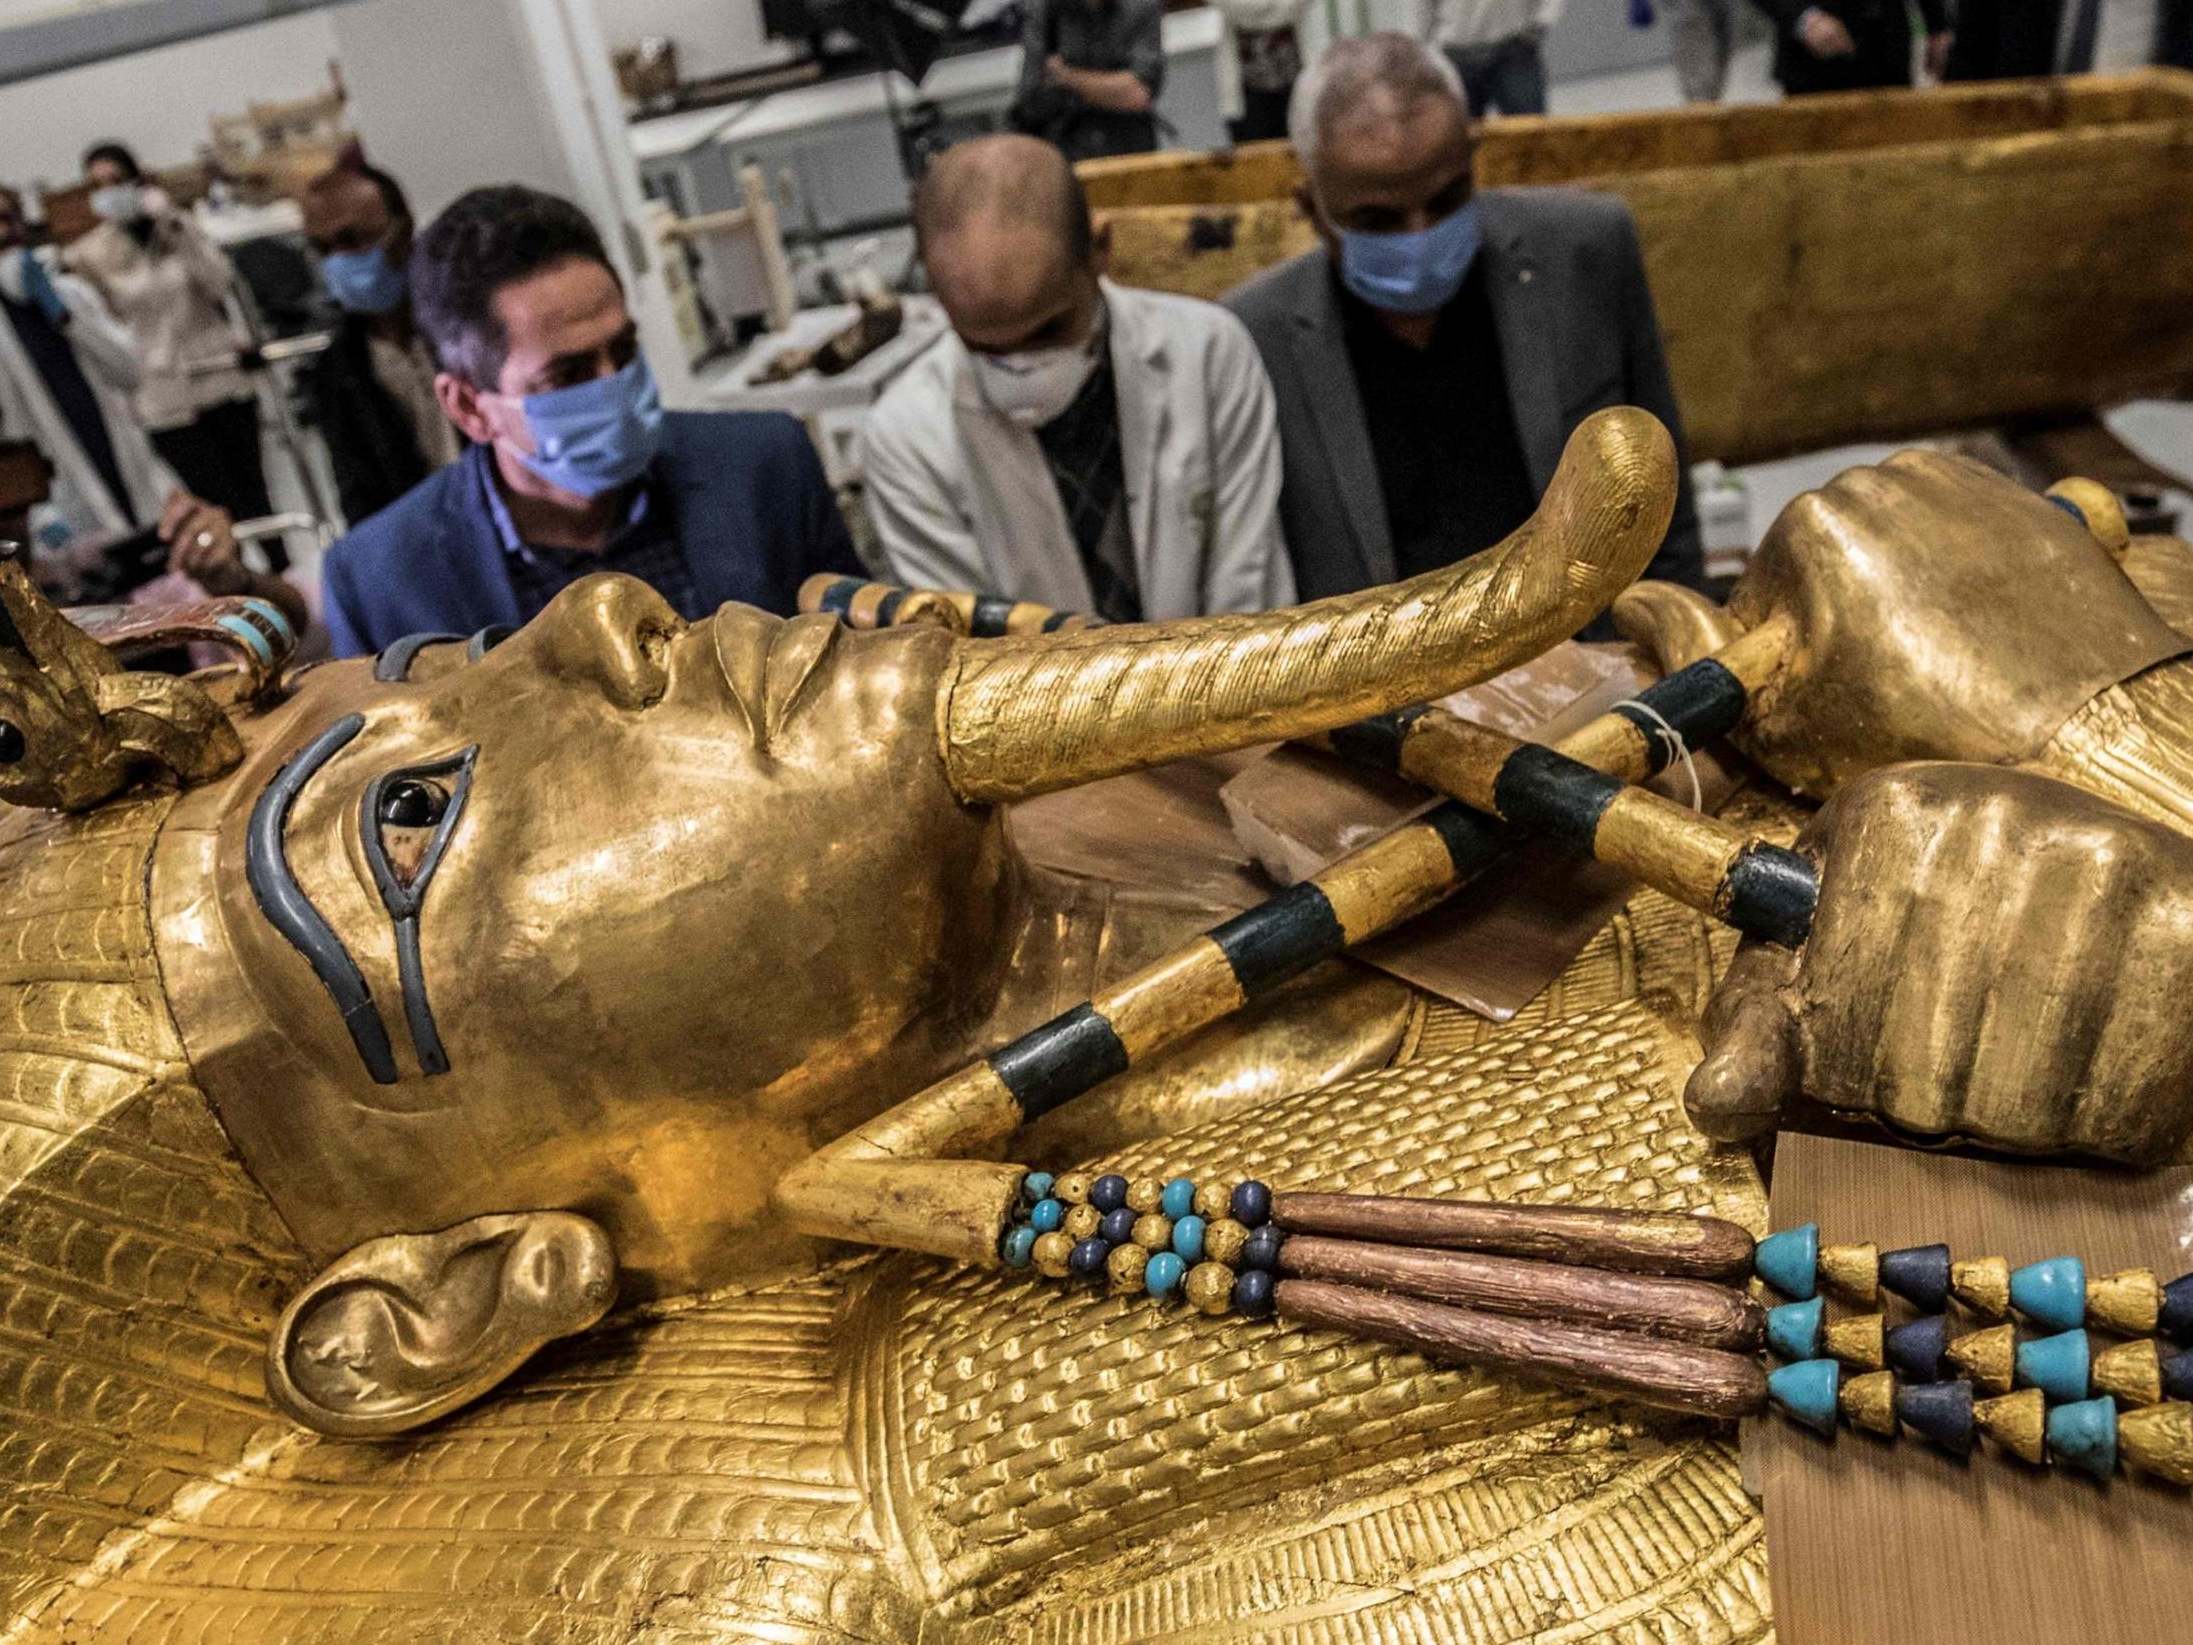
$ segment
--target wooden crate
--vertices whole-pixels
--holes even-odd
[[[1484,126],[1477,159],[1481,185],[1584,185],[1623,195],[1635,213],[1694,456],[1734,462],[2090,409],[2143,395],[2193,392],[2193,73],[2158,69],[2122,76],[1818,97],[1777,104],[1592,117],[1498,120]],[[1315,241],[1291,196],[1299,175],[1283,142],[1218,155],[1142,155],[1081,168],[1110,240],[1112,273],[1123,282],[1213,297]]]

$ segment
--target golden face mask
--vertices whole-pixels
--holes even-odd
[[[782,621],[739,606],[689,626],[640,583],[607,577],[576,585],[522,632],[476,658],[449,646],[306,671],[289,701],[251,723],[236,773],[185,795],[166,826],[151,872],[156,939],[184,1040],[229,1137],[310,1252],[323,1260],[375,1237],[536,1208],[578,1211],[608,1231],[625,1285],[645,1295],[781,1269],[808,1249],[766,1218],[770,1188],[788,1167],[966,1055],[997,989],[1019,903],[1019,872],[990,803],[1383,712],[1487,676],[1573,632],[1640,569],[1663,534],[1675,483],[1671,443],[1649,416],[1613,411],[1580,429],[1537,517],[1505,545],[1416,581],[1263,616],[977,642],[922,628],[856,635],[825,616]]]

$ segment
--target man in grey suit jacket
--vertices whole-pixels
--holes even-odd
[[[1682,432],[1633,223],[1623,202],[1609,196],[1552,188],[1474,191],[1469,116],[1455,71],[1443,56],[1405,35],[1383,34],[1335,42],[1297,85],[1289,123],[1308,180],[1302,193],[1325,247],[1266,272],[1226,299],[1254,337],[1276,392],[1284,470],[1280,514],[1302,599],[1385,583],[1482,550],[1521,523],[1543,493],[1569,433],[1597,408],[1633,403],[1661,418],[1682,450]],[[1669,535],[1647,574],[1696,586],[1704,577],[1697,521],[1686,471]]]

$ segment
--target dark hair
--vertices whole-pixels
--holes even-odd
[[[506,355],[507,341],[493,307],[498,291],[567,260],[593,261],[615,272],[599,233],[578,206],[556,196],[513,184],[474,189],[451,204],[423,231],[409,261],[409,278],[415,322],[433,346],[441,366],[486,389],[496,385]]]
[[[308,191],[319,192],[333,189],[350,180],[362,180],[372,185],[377,191],[392,218],[408,219],[410,215],[407,199],[401,187],[391,175],[361,160],[346,159],[313,178],[307,185]]]
[[[127,180],[135,181],[143,179],[143,170],[132,151],[120,142],[102,141],[85,150],[80,168],[87,173],[95,162],[103,160],[114,163],[123,171]]]

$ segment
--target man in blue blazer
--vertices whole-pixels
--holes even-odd
[[[437,354],[436,398],[472,447],[334,545],[324,565],[324,615],[337,655],[372,653],[411,633],[467,634],[526,623],[566,586],[591,572],[618,571],[646,580],[689,620],[734,601],[789,615],[800,583],[814,573],[862,571],[815,452],[798,422],[778,413],[664,413],[615,274],[592,223],[571,203],[515,185],[475,190],[451,205],[420,237],[408,270],[415,318]]]

